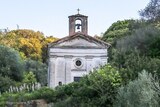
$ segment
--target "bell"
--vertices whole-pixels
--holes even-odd
[[[77,29],[79,30],[81,25],[82,24],[76,24]]]
[[[80,26],[77,26],[77,29],[80,29]]]

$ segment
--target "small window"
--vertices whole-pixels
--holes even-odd
[[[76,61],[76,66],[81,66],[82,64],[83,63],[79,60]]]
[[[81,78],[82,77],[74,77],[74,81],[77,82],[79,82]]]
[[[74,60],[74,64],[76,68],[80,69],[83,65],[82,59],[78,58]]]
[[[58,86],[62,86],[62,82],[60,80],[58,84],[60,85]]]

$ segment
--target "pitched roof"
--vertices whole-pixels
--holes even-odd
[[[68,36],[67,36],[56,41],[49,44],[48,47],[52,47],[53,45],[53,47],[58,44],[63,43],[63,42],[71,40],[75,38],[80,37],[90,42],[96,42],[104,46],[105,47],[110,47],[111,45],[110,44],[105,42],[101,40],[88,35],[86,35],[80,32],[76,32],[74,35]]]

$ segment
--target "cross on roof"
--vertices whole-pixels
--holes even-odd
[[[78,8],[77,10],[79,15],[79,13],[80,9]]]

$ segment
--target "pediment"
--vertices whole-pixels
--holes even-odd
[[[74,47],[82,46],[85,47],[83,46],[90,47],[95,47],[102,46],[93,42],[90,42],[82,38],[78,37],[76,38],[75,38],[71,40],[66,41],[56,45],[57,46],[76,46]]]
[[[57,41],[50,44],[49,43],[49,47],[70,47],[75,48],[73,47],[77,48],[79,47],[88,48],[93,48],[91,47],[98,48],[107,48],[111,45],[100,40],[94,38],[90,36],[81,34],[80,33],[76,33],[76,34],[72,36],[68,36]]]

